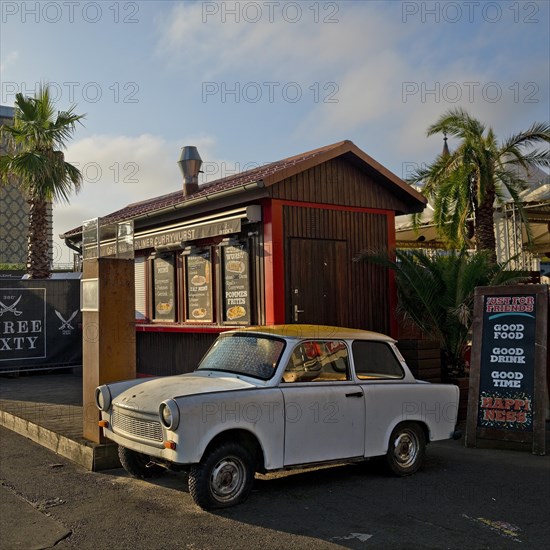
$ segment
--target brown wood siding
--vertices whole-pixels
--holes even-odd
[[[356,263],[352,260],[358,253],[366,249],[377,249],[388,250],[387,217],[382,214],[376,214],[335,210],[283,206],[285,250],[285,263],[289,258],[289,238],[329,239],[346,241],[346,265],[342,272],[347,279],[345,283],[347,302],[344,307],[348,314],[342,317],[343,322],[350,327],[377,331],[388,334],[390,330],[390,296],[388,275],[387,270],[365,262]],[[287,311],[290,311],[290,287],[288,279],[290,271],[288,264],[285,269],[287,275],[286,290]]]
[[[136,337],[137,359],[137,373],[142,374],[161,376],[181,374],[194,371],[204,354],[209,348],[218,335],[209,333],[182,333],[160,332],[137,332]]]
[[[273,198],[286,200],[378,209],[394,211],[399,214],[411,210],[402,199],[396,196],[390,184],[382,177],[374,178],[342,158],[336,158],[286,179],[272,186],[270,191]]]

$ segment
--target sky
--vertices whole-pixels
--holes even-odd
[[[528,128],[535,121],[549,121],[550,45],[549,1],[282,1],[124,1],[120,2],[32,1],[17,2],[1,0],[0,5],[0,105],[13,105],[16,93],[32,96],[40,82],[48,82],[59,110],[75,105],[75,113],[87,115],[66,149],[66,159],[81,168],[84,179],[82,191],[67,203],[54,205],[54,262],[71,262],[73,254],[56,235],[81,225],[83,220],[103,216],[132,203],[181,189],[181,176],[176,163],[183,145],[196,145],[204,162],[201,184],[347,138],[400,177],[406,178],[415,167],[433,161],[442,148],[442,136],[425,137],[428,126],[449,109],[462,107],[494,129],[500,139]]]

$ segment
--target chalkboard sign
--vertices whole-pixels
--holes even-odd
[[[191,321],[204,322],[213,322],[212,293],[211,258],[210,251],[203,251],[205,252],[191,254],[186,257],[187,306],[187,319]]]
[[[245,245],[239,246],[228,246],[223,248],[223,264],[224,302],[224,322],[243,324],[250,324],[251,318],[250,288],[249,271],[249,254]]]
[[[165,321],[176,321],[175,280],[175,269],[174,256],[158,257],[153,260],[153,299],[154,319]]]
[[[535,295],[509,295],[507,296],[484,296],[483,319],[483,330],[481,354],[481,365],[479,389],[478,427],[504,429],[518,431],[533,431],[533,410],[535,402],[534,389],[534,363],[536,318],[535,305]]]
[[[477,438],[498,439],[508,441],[533,443],[533,452],[544,455],[544,435],[546,383],[546,351],[548,308],[548,287],[544,285],[523,285],[511,287],[481,287],[476,289],[474,315],[472,361],[470,373],[470,389],[466,444],[474,447]]]

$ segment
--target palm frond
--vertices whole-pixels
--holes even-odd
[[[509,152],[514,148],[527,146],[543,142],[550,143],[550,124],[546,123],[534,122],[528,130],[515,134],[507,138],[502,144],[500,148],[502,154],[505,154]]]
[[[481,136],[485,129],[483,124],[469,115],[467,111],[461,107],[449,110],[445,113],[433,124],[427,129],[427,137],[439,133],[445,133],[452,137],[458,137],[462,139],[469,139]]]
[[[492,128],[487,128],[464,109],[459,107],[446,112],[428,128],[427,134],[445,133],[460,140],[455,150],[446,155],[438,155],[433,162],[414,173],[411,178],[411,182],[423,184],[422,191],[434,208],[434,222],[438,231],[451,245],[459,247],[468,241],[469,220],[473,220],[477,245],[493,250],[494,257],[493,217],[489,214],[495,200],[499,203],[506,200],[505,189],[514,203],[530,234],[530,229],[519,194],[526,184],[519,170],[514,178],[512,168],[516,167],[527,173],[532,166],[550,167],[550,150],[546,149],[524,152],[524,148],[541,142],[550,143],[550,125],[546,123],[535,123],[527,131],[516,134],[500,145]]]
[[[442,255],[433,256],[418,250],[397,250],[395,262],[386,255],[367,251],[358,256],[357,261],[366,261],[393,269],[398,293],[398,309],[406,318],[427,334],[439,341],[447,359],[454,370],[460,370],[463,360],[464,352],[469,340],[473,316],[474,291],[477,286],[484,286],[515,283],[525,278],[525,273],[510,270],[508,264],[500,265],[493,263],[489,252],[480,252],[469,255],[465,248]]]
[[[28,256],[27,261],[29,277],[34,278],[49,277],[49,261],[45,212],[45,204],[51,200],[68,201],[72,192],[78,192],[82,182],[81,173],[76,167],[65,161],[63,151],[67,142],[73,135],[76,123],[81,121],[84,115],[74,114],[75,105],[64,111],[56,112],[47,84],[42,83],[34,97],[26,97],[20,93],[16,94],[14,120],[12,126],[3,126],[1,135],[7,139],[9,153],[0,157],[0,182],[3,184],[15,177],[19,186],[27,196],[30,205],[29,224]]]
[[[524,154],[515,148],[507,152],[512,156],[508,159],[503,161],[503,164],[518,165],[518,164],[524,168],[527,173],[529,172],[529,168],[534,165],[544,167],[550,167],[550,150],[540,150],[536,149]]]

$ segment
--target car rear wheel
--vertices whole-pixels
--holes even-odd
[[[418,424],[407,422],[399,425],[394,429],[390,437],[388,451],[386,457],[386,465],[391,473],[398,476],[406,476],[415,473],[421,466],[424,461],[426,441],[424,432]]]
[[[131,450],[119,445],[118,450],[119,459],[124,469],[132,476],[138,478],[150,478],[161,474],[165,470],[161,465],[151,464],[150,456]]]
[[[199,464],[192,466],[189,475],[189,490],[196,504],[205,510],[229,507],[243,502],[248,496],[251,490],[254,478],[254,460],[249,451],[243,446],[237,443],[225,443],[207,452]]]

